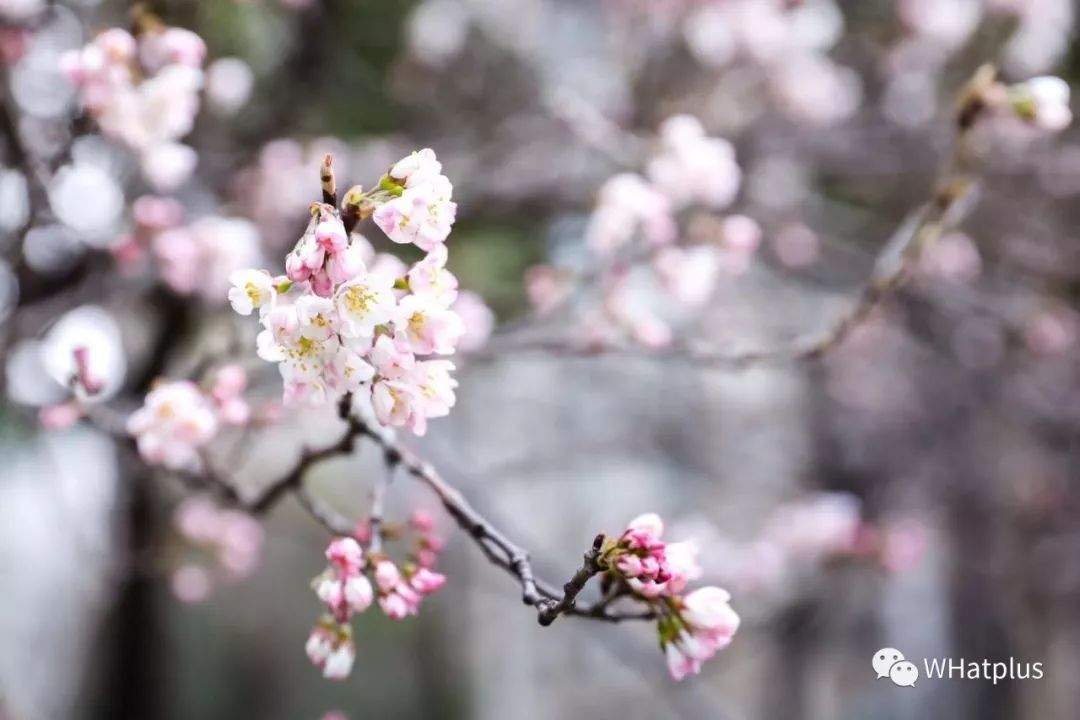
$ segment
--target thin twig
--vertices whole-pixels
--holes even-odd
[[[583,555],[583,564],[563,587],[563,595],[561,599],[542,602],[539,608],[538,619],[541,626],[549,626],[560,614],[574,609],[577,597],[590,579],[603,570],[599,562],[600,552],[605,538],[603,534],[599,534],[595,537],[592,547]]]
[[[355,530],[355,526],[320,499],[312,495],[306,488],[302,486],[295,488],[293,493],[301,506],[333,535],[346,536],[352,535]]]
[[[577,607],[574,602],[587,580],[597,573],[589,565],[587,577],[574,576],[561,594],[550,585],[536,577],[528,553],[498,529],[471,505],[459,490],[446,482],[433,466],[403,446],[389,439],[360,420],[350,417],[350,426],[374,442],[412,476],[423,483],[438,496],[448,514],[476,543],[492,563],[504,569],[519,581],[523,603],[536,607],[541,624],[550,624],[558,614],[563,614],[615,622],[623,620],[645,620],[653,618],[652,612],[615,612],[599,606]]]
[[[381,551],[382,543],[382,528],[385,510],[385,500],[388,486],[392,482],[397,464],[388,453],[385,458],[385,470],[383,474],[376,478],[371,493],[371,507],[369,515],[369,525],[370,539],[368,548],[370,553],[377,553]]]

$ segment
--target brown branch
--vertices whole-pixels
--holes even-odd
[[[563,587],[563,597],[557,600],[542,601],[538,607],[538,619],[541,626],[549,626],[562,613],[574,610],[577,597],[590,579],[603,570],[599,562],[600,552],[605,538],[603,534],[598,534],[594,539],[593,546],[583,555],[583,564]]]
[[[528,554],[485,519],[464,497],[458,490],[446,482],[432,466],[402,446],[393,442],[361,421],[350,417],[350,425],[357,433],[368,437],[381,448],[390,462],[401,466],[411,475],[422,482],[435,492],[446,510],[459,526],[477,542],[494,548],[503,553],[504,566],[518,578],[521,585],[523,603],[535,606],[547,593],[541,593],[534,578]]]
[[[336,456],[349,454],[354,450],[356,433],[349,430],[336,442],[329,446],[316,450],[305,450],[298,461],[289,472],[265,488],[260,495],[249,503],[251,512],[258,514],[264,512],[274,505],[283,495],[300,487],[305,474],[312,466],[325,459]]]
[[[459,490],[447,482],[433,466],[405,447],[350,414],[352,395],[346,394],[339,403],[338,413],[347,423],[347,429],[335,443],[317,450],[305,450],[295,465],[283,476],[269,485],[255,498],[245,500],[233,484],[219,475],[204,456],[202,472],[178,472],[172,473],[192,489],[213,492],[222,501],[255,515],[264,514],[287,495],[293,495],[304,509],[321,525],[334,535],[353,535],[355,529],[348,521],[306,490],[302,483],[308,470],[323,459],[352,453],[357,437],[366,437],[383,451],[387,469],[383,485],[388,484],[395,469],[401,467],[436,493],[450,517],[472,538],[489,562],[515,577],[520,585],[522,602],[535,608],[541,625],[549,625],[561,614],[613,622],[625,620],[648,620],[654,617],[651,611],[615,611],[610,609],[610,598],[602,599],[593,605],[577,606],[576,600],[588,580],[603,570],[598,563],[602,535],[597,536],[592,547],[585,555],[583,565],[564,586],[561,594],[551,585],[536,577],[528,553],[472,506]],[[95,406],[85,419],[122,441],[133,443],[134,439],[127,435],[120,415],[105,406]],[[380,490],[377,485],[372,502],[372,549],[378,550],[384,502],[385,486]]]
[[[355,526],[320,499],[314,496],[304,487],[300,486],[294,489],[293,493],[300,505],[304,509],[331,534],[341,536],[351,536],[355,531]]]
[[[439,498],[448,514],[474,541],[489,560],[515,577],[520,585],[522,602],[537,609],[538,619],[542,625],[548,625],[560,614],[617,622],[623,620],[646,620],[654,617],[651,611],[639,612],[619,612],[608,609],[607,604],[583,607],[576,606],[576,598],[588,580],[600,571],[595,556],[590,563],[589,557],[599,549],[595,547],[586,554],[586,563],[565,586],[562,595],[550,585],[536,577],[528,553],[498,529],[469,503],[459,490],[448,483],[433,466],[403,446],[389,439],[360,420],[349,417],[351,427],[377,444],[386,455],[434,492]]]

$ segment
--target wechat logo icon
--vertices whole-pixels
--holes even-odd
[[[915,664],[906,660],[902,652],[894,648],[882,648],[873,655],[872,666],[876,673],[877,679],[888,678],[895,684],[902,687],[911,687],[915,685],[919,676],[919,671]]]

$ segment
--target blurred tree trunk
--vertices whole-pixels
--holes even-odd
[[[166,639],[165,624],[155,586],[159,527],[154,491],[155,476],[129,448],[121,448],[122,486],[127,492],[126,516],[120,522],[125,541],[127,575],[120,581],[116,603],[105,626],[103,637],[107,667],[99,682],[105,697],[93,705],[92,716],[110,720],[155,720],[166,717],[163,656]],[[147,299],[158,311],[156,326],[158,333],[142,371],[132,382],[132,400],[140,403],[157,378],[165,374],[171,357],[185,337],[190,326],[190,309],[183,299],[162,288],[155,288]]]
[[[156,531],[155,512],[149,474],[128,473],[128,499],[126,510],[127,576],[120,581],[116,603],[105,625],[103,639],[108,649],[105,660],[107,669],[102,679],[103,696],[91,716],[105,720],[146,720],[166,717],[163,666],[164,625],[158,602],[153,573],[148,571],[147,561],[153,557]]]

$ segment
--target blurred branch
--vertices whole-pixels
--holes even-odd
[[[910,280],[924,250],[958,225],[965,215],[979,182],[971,166],[968,145],[977,120],[989,107],[984,95],[994,81],[995,72],[991,66],[981,67],[961,92],[955,114],[956,137],[952,151],[935,184],[935,191],[927,203],[908,215],[890,240],[877,255],[871,275],[861,288],[854,303],[823,332],[803,336],[779,347],[733,351],[686,341],[657,349],[634,346],[600,346],[565,337],[533,337],[514,340],[511,335],[527,329],[537,320],[535,316],[501,329],[488,345],[471,356],[476,359],[489,359],[520,352],[540,352],[559,357],[585,357],[601,355],[630,356],[658,359],[678,359],[697,364],[742,367],[769,362],[786,362],[818,359],[840,345],[883,301]],[[594,284],[604,276],[603,268],[577,275],[572,290],[558,307],[564,307],[587,286]],[[650,253],[642,252],[629,256],[622,263],[635,264],[648,260]]]
[[[355,526],[320,499],[312,495],[305,487],[301,486],[294,490],[295,497],[302,507],[331,533],[335,535],[351,535],[355,530]]]
[[[386,492],[394,476],[396,464],[388,453],[385,459],[385,472],[375,480],[371,495],[371,507],[369,515],[369,527],[370,533],[369,552],[380,552],[382,543],[382,527],[384,519]]]

